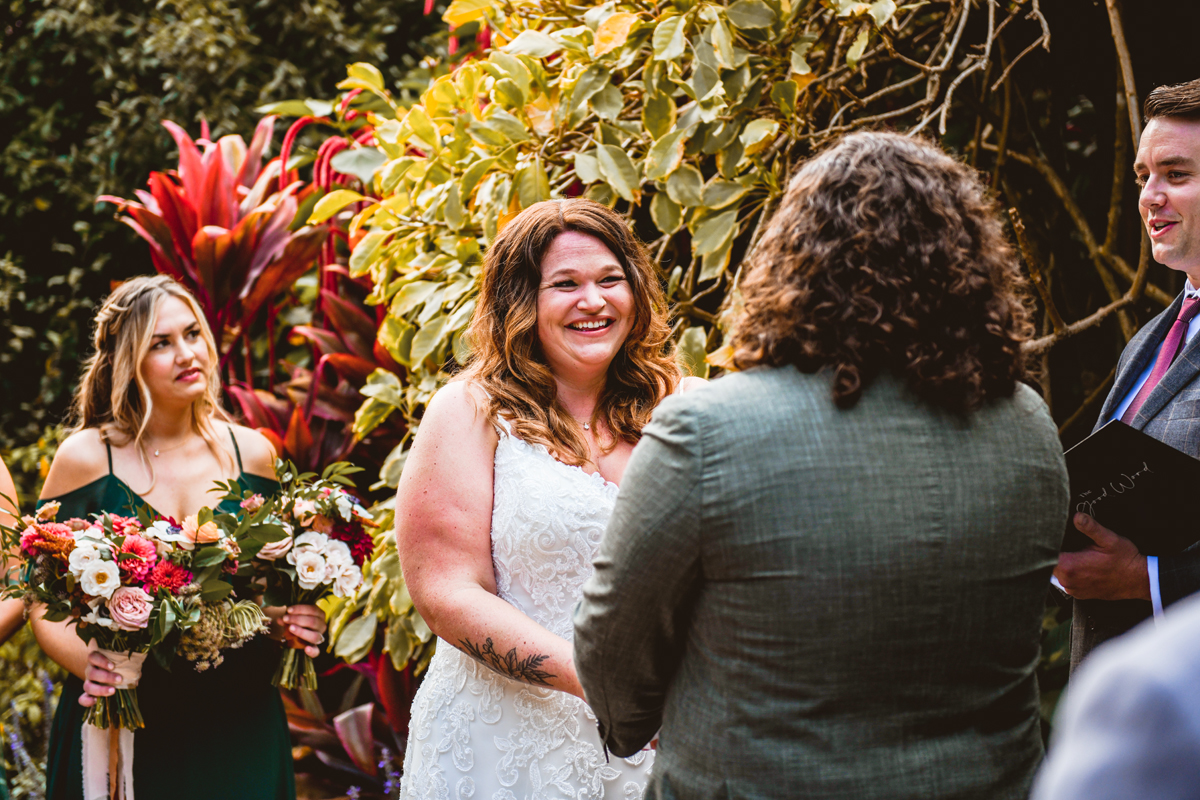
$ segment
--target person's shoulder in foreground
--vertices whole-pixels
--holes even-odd
[[[1178,799],[1200,797],[1200,595],[1174,606],[1157,627],[1148,621],[1131,633],[1096,650],[1073,679],[1057,718],[1048,758],[1036,782],[1031,800],[1114,800],[1130,798]]]

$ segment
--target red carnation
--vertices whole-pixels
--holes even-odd
[[[125,536],[121,552],[132,554],[140,558],[119,559],[119,568],[125,583],[131,584],[145,580],[150,573],[157,560],[157,553],[154,543],[138,535],[131,533]]]
[[[156,563],[150,571],[143,589],[148,593],[153,594],[156,590],[161,588],[166,589],[173,594],[178,594],[181,589],[192,581],[193,576],[190,571],[168,560],[164,559]]]
[[[354,563],[361,568],[367,558],[372,554],[374,547],[373,539],[365,530],[363,526],[357,519],[351,522],[345,522],[339,519],[333,523],[333,527],[329,535],[333,539],[345,542],[349,547]]]

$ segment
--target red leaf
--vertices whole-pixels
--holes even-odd
[[[313,446],[313,439],[311,430],[300,407],[296,405],[293,409],[291,418],[283,441],[285,454],[294,461],[308,463]]]
[[[232,175],[219,147],[211,145],[202,157],[203,177],[200,187],[201,195],[192,199],[199,212],[199,220],[202,225],[215,225],[232,229],[237,222],[239,210],[237,206]]]
[[[162,124],[166,127],[173,137],[179,150],[179,165],[178,172],[186,194],[193,204],[199,209],[203,195],[204,170],[200,153],[194,142],[186,132],[180,126],[169,120],[164,120]]]
[[[243,320],[252,320],[266,302],[283,291],[315,265],[315,260],[328,233],[328,228],[306,227],[295,233],[289,240],[281,256],[275,261],[269,264],[253,282],[241,304]]]
[[[355,765],[361,770],[372,776],[376,775],[378,768],[374,756],[374,739],[372,733],[372,718],[374,710],[374,703],[368,703],[337,715],[333,721],[334,727],[343,746]]]
[[[173,181],[162,173],[152,172],[148,180],[151,192],[159,207],[162,218],[171,231],[172,239],[181,264],[190,273],[194,273],[195,268],[191,253],[191,244],[198,228],[196,210]]]
[[[292,333],[309,340],[316,345],[322,356],[331,353],[347,352],[346,348],[339,337],[333,332],[311,326],[296,326],[292,328]]]
[[[321,291],[321,306],[348,348],[364,360],[373,360],[373,344],[376,338],[376,327],[373,318],[332,291],[325,290]]]
[[[240,186],[251,187],[256,181],[261,170],[261,160],[266,147],[271,142],[276,115],[268,115],[259,121],[244,160],[235,179],[235,183]]]
[[[339,375],[358,388],[364,385],[368,376],[378,367],[374,361],[363,359],[357,355],[338,353],[332,353],[326,356],[330,365],[336,370]]]

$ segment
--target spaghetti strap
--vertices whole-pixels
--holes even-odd
[[[113,465],[111,448],[111,444],[105,439],[105,444],[107,453],[108,469],[109,475],[113,475]]]
[[[229,432],[232,440],[238,467],[239,475],[244,473],[244,469],[237,441],[231,426]]]

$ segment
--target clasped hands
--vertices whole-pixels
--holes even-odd
[[[1076,513],[1073,520],[1076,528],[1092,540],[1092,544],[1080,551],[1061,553],[1053,574],[1068,594],[1077,599],[1101,599],[1105,600],[1136,599],[1151,600],[1146,558],[1131,541],[1104,527],[1086,513]]]
[[[312,605],[301,604],[285,607],[263,609],[270,620],[271,631],[269,635],[295,649],[303,649],[308,656],[315,658],[320,652],[318,645],[324,643],[324,634],[327,626],[324,612]],[[94,705],[96,698],[111,696],[120,685],[123,679],[120,675],[112,670],[114,666],[99,650],[89,653],[84,678],[84,693],[79,696],[79,704],[86,707]]]

